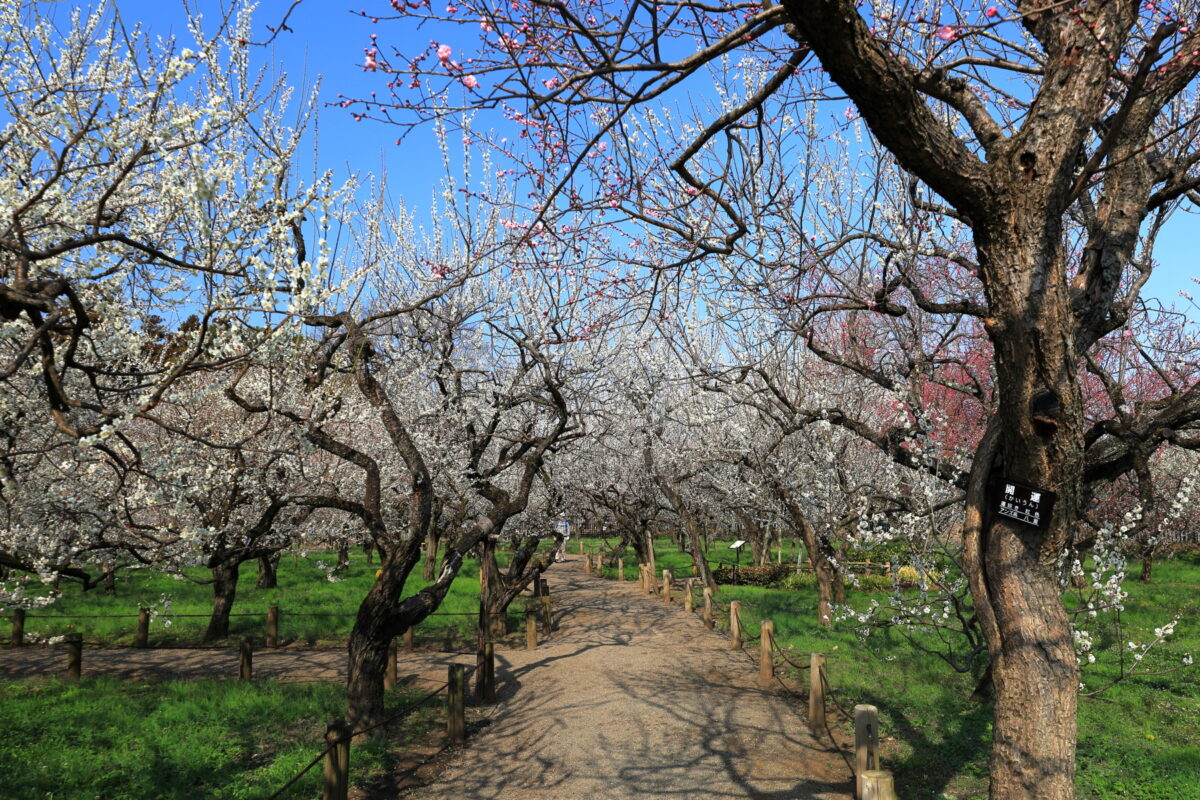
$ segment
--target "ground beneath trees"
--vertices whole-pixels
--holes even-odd
[[[555,634],[535,650],[497,649],[497,704],[476,709],[476,725],[466,747],[420,755],[425,764],[393,784],[401,797],[452,800],[602,800],[653,797],[708,798],[818,798],[825,800],[849,798],[852,787],[847,770],[839,756],[814,740],[795,702],[756,687],[756,665],[746,653],[729,650],[726,636],[706,630],[698,617],[641,595],[636,583],[611,581],[584,574],[577,555],[548,573],[554,605]],[[236,650],[84,650],[83,675],[108,674],[137,679],[236,676],[238,663]],[[339,680],[345,673],[344,650],[285,649],[255,653],[254,675],[285,680]],[[21,677],[61,673],[66,655],[60,647],[0,651],[0,677]],[[399,654],[398,678],[417,685],[444,681],[446,663],[473,663],[474,656],[418,652]],[[383,797],[377,786],[370,796]]]
[[[841,758],[814,741],[798,709],[776,693],[756,687],[756,664],[745,653],[729,651],[727,637],[706,630],[699,618],[641,595],[636,583],[610,581],[582,573],[578,556],[548,572],[557,628],[552,639],[535,650],[498,653],[497,676],[500,702],[491,725],[481,730],[468,747],[446,759],[440,775],[430,785],[411,790],[408,797],[452,800],[556,800],[628,798],[847,798],[852,788]]]

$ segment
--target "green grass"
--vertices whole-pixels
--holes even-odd
[[[189,800],[212,797],[246,800],[268,798],[322,750],[325,722],[343,713],[344,688],[335,684],[283,684],[272,682],[205,681],[137,683],[98,678],[74,684],[58,681],[0,681],[0,771],[5,777],[2,795],[10,800]],[[392,749],[413,737],[424,736],[442,720],[441,705],[434,700],[396,724],[393,736],[351,748],[351,785],[362,785],[374,774],[387,769]],[[291,799],[320,795],[320,763],[285,795]],[[416,697],[389,692],[388,707],[396,710]]]
[[[62,582],[62,596],[49,607],[29,611],[25,627],[27,640],[42,639],[80,631],[88,644],[133,645],[139,607],[159,605],[162,597],[170,598],[170,614],[152,619],[149,636],[151,647],[196,645],[202,640],[212,605],[212,586],[197,582],[208,576],[207,569],[188,570],[191,580],[146,570],[119,571],[115,596],[106,595],[99,586],[84,593],[76,582]],[[279,635],[281,644],[341,645],[348,637],[359,602],[373,583],[376,565],[368,564],[363,553],[352,550],[349,566],[337,575],[340,580],[332,583],[315,562],[336,563],[335,553],[310,553],[305,557],[286,554],[279,565],[277,589],[257,589],[257,562],[243,563],[230,628],[230,637],[248,636],[262,642],[268,605],[278,605],[281,612]],[[473,639],[479,602],[478,562],[466,561],[437,613],[414,629],[416,644],[454,649]],[[522,625],[523,608],[517,601],[510,608],[510,631]],[[404,589],[407,596],[426,585],[417,568]],[[341,614],[345,616],[304,616],[308,614]],[[7,621],[0,635],[7,642]],[[117,619],[97,618],[117,614]]]
[[[793,660],[805,665],[811,652],[825,652],[830,683],[840,703],[848,709],[859,703],[870,703],[880,710],[884,765],[895,772],[899,796],[916,800],[986,798],[991,725],[991,707],[969,702],[974,677],[956,673],[937,657],[920,653],[894,631],[876,630],[864,643],[847,627],[824,629],[816,625],[816,590],[749,587],[722,587],[718,601],[723,609],[730,600],[739,600],[748,634],[756,635],[762,618],[772,619],[780,646],[794,653]],[[1088,800],[1162,800],[1200,796],[1200,739],[1195,732],[1200,711],[1200,670],[1194,667],[1167,675],[1130,677],[1095,698],[1080,697],[1077,795]],[[1095,632],[1096,647],[1107,648],[1082,674],[1089,690],[1106,685],[1119,673],[1114,653],[1128,640],[1149,641],[1155,629],[1179,615],[1176,634],[1149,654],[1145,669],[1156,671],[1179,666],[1184,652],[1200,657],[1200,558],[1192,557],[1156,563],[1153,583],[1147,585],[1130,578],[1124,586],[1129,593],[1119,627],[1111,616]],[[655,542],[657,567],[671,569],[676,576],[690,575],[691,560],[664,538]],[[850,590],[850,604],[864,607],[873,596]],[[626,579],[637,578],[637,565],[630,551],[625,566]],[[830,721],[850,733],[851,724],[837,715]],[[714,544],[708,553],[711,561],[719,551],[727,562],[723,545]],[[807,672],[792,675],[797,682],[807,682]]]

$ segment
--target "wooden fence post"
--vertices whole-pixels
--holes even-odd
[[[861,799],[864,795],[863,776],[866,772],[878,769],[878,712],[875,706],[867,704],[859,704],[854,707],[855,735],[855,752],[856,796]]]
[[[390,690],[396,686],[397,672],[397,647],[394,639],[389,643],[384,678],[384,690]]]
[[[819,737],[825,733],[825,707],[824,688],[822,678],[825,662],[825,656],[820,653],[811,653],[810,661],[809,725],[814,736]]]
[[[703,616],[703,620],[706,627],[711,630],[715,627],[715,621],[713,616],[712,601],[712,589],[706,585],[703,589],[703,599],[704,603]]]
[[[447,699],[447,729],[449,740],[457,743],[465,740],[465,665],[459,664],[450,664],[448,674]]]
[[[892,773],[887,770],[870,770],[860,775],[863,788],[862,800],[897,800],[894,787],[894,781]]]
[[[253,676],[252,657],[252,647],[249,637],[241,637],[239,645],[239,678],[242,680],[251,680]]]
[[[585,574],[590,574],[592,571],[592,558],[591,554],[584,554],[583,566]]]
[[[542,585],[543,593],[540,599],[542,618],[542,638],[547,639],[551,636],[552,628],[552,603],[547,581],[543,581]]]
[[[693,599],[692,595],[693,589],[693,578],[689,578],[684,581],[684,609],[686,613],[691,614],[693,611]]]
[[[617,563],[617,575],[616,579],[619,581],[623,581],[623,571],[624,567],[623,558],[618,558]]]
[[[66,680],[72,682],[79,682],[81,675],[82,645],[82,633],[68,633],[64,637],[67,647],[67,655]]]
[[[403,632],[403,645],[406,651],[411,651],[415,648],[414,639],[414,630],[412,626],[410,626]]]
[[[347,800],[349,785],[349,765],[351,729],[344,720],[338,719],[328,723],[325,738],[327,745],[324,767],[324,783],[323,800]]]
[[[742,649],[742,636],[740,616],[740,602],[736,601],[730,601],[730,617],[729,619],[731,640],[730,649]]]
[[[770,687],[774,679],[773,642],[774,634],[773,621],[764,619],[761,624],[760,656],[759,685],[764,688]]]
[[[137,648],[148,648],[148,636],[150,612],[148,608],[139,608],[138,620],[134,646]]]
[[[656,593],[656,582],[652,567],[648,565],[645,568],[644,590],[646,595],[652,595]]]
[[[526,649],[529,650],[535,649],[537,645],[537,624],[535,612],[531,607],[526,610]]]
[[[672,601],[671,592],[671,585],[673,577],[671,571],[664,569],[662,575],[662,598],[665,603],[669,605]]]
[[[267,611],[266,634],[266,647],[271,648],[278,648],[278,635],[279,609],[277,605],[270,605]]]
[[[581,555],[585,553],[584,543],[582,539],[583,538],[580,538],[579,543],[579,552]]]
[[[489,641],[483,644],[483,657],[481,665],[478,667],[479,673],[476,680],[476,697],[483,702],[495,702],[495,667],[494,646],[493,642]]]
[[[691,565],[692,577],[698,577],[698,565],[694,563]]]
[[[24,629],[26,616],[26,610],[22,608],[13,609],[11,637],[10,642],[12,646],[17,647],[23,646]]]

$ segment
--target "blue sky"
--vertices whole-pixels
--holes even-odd
[[[305,0],[293,9],[287,23],[295,32],[279,34],[269,48],[255,48],[259,62],[285,71],[293,85],[310,85],[320,77],[322,100],[333,104],[340,94],[360,97],[383,87],[380,77],[362,71],[363,48],[369,45],[372,31],[379,31],[381,41],[401,45],[406,52],[418,51],[430,40],[432,32],[394,21],[381,21],[377,27],[354,11],[391,12],[387,0],[359,0],[355,9],[325,0]],[[319,165],[341,174],[388,171],[392,194],[403,196],[410,207],[426,209],[435,187],[442,176],[442,166],[429,127],[416,130],[397,147],[398,128],[370,120],[355,122],[349,110],[323,106],[319,115]],[[1178,211],[1161,235],[1156,252],[1158,264],[1145,295],[1177,304],[1179,290],[1200,290],[1190,279],[1200,275],[1196,254],[1200,241],[1200,217]],[[187,38],[181,0],[115,0],[127,23],[140,20],[161,36],[173,32]],[[255,31],[267,38],[265,26],[277,24],[291,4],[291,0],[262,0],[255,16]],[[197,9],[215,19],[222,4],[212,0],[191,0]]]

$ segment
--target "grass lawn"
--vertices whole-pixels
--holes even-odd
[[[163,597],[170,599],[170,613],[152,619],[149,633],[150,647],[195,645],[201,641],[212,605],[212,586],[200,582],[208,576],[207,569],[189,570],[190,580],[141,569],[118,572],[116,596],[106,595],[99,586],[83,593],[77,583],[63,581],[61,598],[48,607],[29,611],[25,625],[27,642],[80,631],[88,644],[133,645],[139,606],[160,606]],[[348,636],[358,604],[374,581],[375,565],[369,564],[361,551],[353,549],[348,568],[338,573],[333,583],[316,563],[336,564],[336,553],[310,553],[306,556],[285,555],[279,565],[277,589],[256,589],[257,562],[243,563],[230,628],[231,637],[249,636],[262,642],[268,605],[280,606],[279,644],[342,645]],[[465,562],[439,610],[414,630],[416,644],[454,650],[473,640],[479,601],[478,562],[470,560]],[[523,625],[524,607],[518,599],[510,608],[510,631]],[[405,588],[406,596],[426,585],[417,567]],[[7,615],[0,631],[0,640],[8,641]]]
[[[720,589],[719,603],[740,600],[743,621],[751,635],[757,634],[761,619],[772,619],[780,645],[797,653],[793,660],[806,665],[809,652],[825,652],[830,682],[843,707],[869,702],[880,710],[884,765],[895,772],[899,797],[915,800],[986,798],[991,724],[991,707],[968,701],[974,678],[956,673],[937,657],[920,653],[894,631],[876,631],[863,643],[849,628],[822,629],[816,625],[816,591],[732,586]],[[1167,675],[1132,676],[1095,698],[1080,697],[1077,796],[1099,800],[1171,800],[1200,797],[1200,669],[1194,667]],[[1151,585],[1130,578],[1124,586],[1129,593],[1119,628],[1111,618],[1094,630],[1098,663],[1085,667],[1082,679],[1090,690],[1107,685],[1118,673],[1115,654],[1129,640],[1150,641],[1153,630],[1178,615],[1176,634],[1146,656],[1146,670],[1157,671],[1179,666],[1184,653],[1200,656],[1200,556],[1157,562]],[[656,540],[656,565],[679,576],[690,576],[691,560],[665,539]],[[730,561],[726,543],[712,546],[708,558]],[[637,564],[630,551],[625,563],[625,579],[637,579]],[[850,603],[865,606],[872,596],[850,590]],[[836,724],[851,733],[853,724],[835,715]],[[793,677],[807,683],[806,673]]]
[[[60,681],[0,681],[0,773],[6,777],[0,795],[11,800],[191,800],[217,797],[244,800],[268,798],[323,750],[325,725],[344,711],[344,687],[338,684],[213,681],[138,683],[99,678],[73,684]],[[393,754],[414,737],[422,737],[443,723],[442,698],[436,698],[394,725],[391,737],[351,748],[351,785],[364,785],[371,775],[387,769]],[[320,795],[320,763],[286,793],[285,798],[310,798]],[[388,698],[389,709],[399,709],[418,696],[393,691]]]

